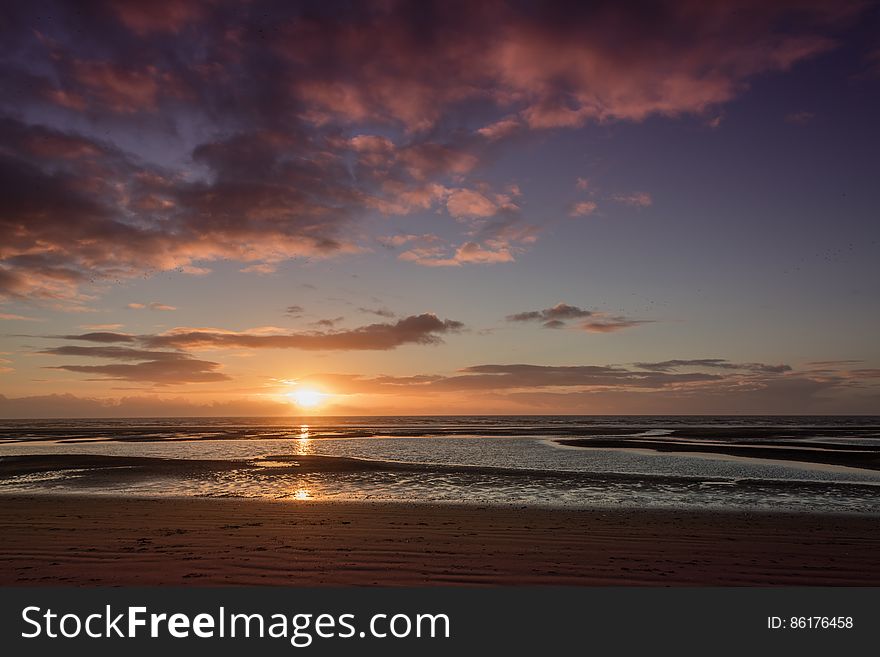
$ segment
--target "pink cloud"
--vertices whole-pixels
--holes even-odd
[[[482,194],[476,191],[468,189],[456,189],[450,193],[446,203],[447,209],[452,216],[457,218],[474,217],[487,217],[492,216],[498,212],[499,206]]]
[[[141,303],[134,302],[127,304],[126,308],[134,310],[141,310],[145,309],[155,311],[174,311],[178,309],[173,306],[157,302]]]
[[[588,332],[601,333],[611,333],[638,326],[652,322],[649,320],[639,320],[618,316],[608,316],[602,313],[597,313],[593,318],[581,324],[580,328]]]
[[[292,349],[320,351],[388,350],[409,344],[441,344],[443,334],[453,333],[463,328],[463,324],[453,320],[442,320],[432,313],[424,313],[420,315],[405,317],[393,323],[378,323],[352,329],[310,332],[306,333],[280,333],[275,327],[267,331],[239,332],[208,328],[196,328],[182,327],[156,336],[141,336],[140,341],[152,348],[211,348],[216,349],[257,348]]]
[[[578,217],[587,216],[594,213],[597,210],[598,206],[594,201],[582,201],[574,204],[569,213],[571,217]]]
[[[500,1],[462,10],[439,9],[427,40],[408,22],[409,15],[393,3],[378,11],[364,14],[356,24],[337,24],[319,19],[293,20],[280,33],[275,47],[292,62],[331,61],[345,64],[293,82],[293,91],[320,116],[333,116],[356,122],[372,119],[398,121],[412,131],[427,130],[439,120],[445,108],[467,100],[492,100],[502,107],[516,106],[520,110],[477,131],[490,140],[516,131],[521,118],[532,128],[578,127],[588,120],[643,120],[651,115],[700,114],[737,96],[755,74],[789,69],[796,62],[833,47],[817,26],[853,16],[859,3],[842,3],[834,8],[807,0],[799,3],[659,3],[648,22],[641,7],[604,3],[571,7],[564,18],[550,6],[526,12]],[[800,30],[777,29],[783,18],[799,13],[805,24]],[[669,40],[666,35],[676,29],[683,38]],[[381,32],[381,41],[370,37]],[[483,29],[489,21],[494,29]],[[628,33],[618,26],[629,25]]]
[[[497,242],[489,244],[480,244],[476,242],[470,241],[458,246],[450,256],[446,247],[418,247],[401,253],[399,259],[428,267],[456,267],[466,264],[492,264],[510,262],[514,260],[515,249],[505,242]]]
[[[653,203],[653,198],[648,192],[634,192],[633,193],[623,194],[618,194],[611,197],[612,200],[619,203],[636,207],[650,207]]]
[[[813,112],[805,111],[791,112],[785,116],[785,122],[791,124],[803,126],[808,124],[815,119],[815,115]]]
[[[129,113],[156,109],[160,86],[168,83],[168,78],[164,76],[154,67],[147,67],[139,70],[126,67],[120,67],[108,62],[92,61],[76,61],[73,65],[73,73],[75,80],[88,90],[94,99],[114,112]]]
[[[773,3],[745,0],[735,3],[657,2],[650,13],[631,3],[573,3],[562,11],[552,3],[517,3],[494,0],[483,3],[421,3],[418,13],[404,2],[364,3],[345,16],[303,11],[296,2],[274,6],[270,31],[259,3],[171,2],[108,2],[106,12],[84,11],[49,35],[27,31],[33,63],[10,62],[8,95],[22,116],[56,117],[79,111],[75,125],[90,126],[99,139],[10,119],[0,122],[4,146],[0,159],[0,296],[84,305],[86,286],[155,271],[207,272],[208,262],[229,258],[254,271],[267,270],[292,257],[323,258],[362,251],[361,219],[371,212],[397,216],[443,209],[458,222],[458,234],[439,243],[414,243],[400,258],[431,266],[508,262],[538,237],[538,229],[521,221],[515,192],[491,190],[471,179],[504,140],[529,129],[574,128],[587,122],[640,121],[653,116],[720,116],[721,106],[741,94],[756,76],[784,70],[835,45],[828,35],[860,12],[861,3],[794,0]],[[202,143],[169,155],[162,167],[111,142],[118,127],[135,135],[173,134]],[[618,198],[639,208],[651,204],[649,194]],[[477,126],[459,120],[476,107]],[[206,126],[198,135],[186,128],[194,123]],[[591,200],[577,206],[582,216]]]
[[[38,318],[11,313],[0,313],[0,320],[7,321],[43,321]]]
[[[489,140],[497,140],[511,135],[518,131],[522,128],[522,124],[520,120],[516,118],[505,118],[485,126],[477,130],[477,133]]]
[[[180,2],[176,0],[151,0],[147,2],[142,2],[138,0],[112,0],[109,4],[111,9],[125,26],[137,35],[142,36],[154,33],[178,33],[184,26],[195,21],[203,16],[201,0],[194,0],[187,2]]]

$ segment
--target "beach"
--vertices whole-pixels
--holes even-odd
[[[306,424],[263,418],[84,420],[8,422],[0,433],[0,584],[32,586],[227,585],[346,586],[540,585],[709,586],[880,586],[880,510],[878,506],[880,421],[863,418],[471,418],[426,417],[422,418],[332,418]]]
[[[264,501],[249,499],[155,498],[60,495],[0,495],[0,584],[19,586],[267,585],[300,586],[585,585],[666,586],[875,586],[880,585],[880,535],[876,516],[676,510],[526,508],[478,505],[440,505],[367,502]]]

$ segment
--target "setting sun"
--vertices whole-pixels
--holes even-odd
[[[311,389],[303,389],[294,390],[286,395],[296,403],[296,404],[302,408],[313,408],[317,406],[323,401],[326,396],[325,394]]]

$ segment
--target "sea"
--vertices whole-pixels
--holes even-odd
[[[303,503],[342,501],[509,505],[529,507],[706,509],[738,511],[880,514],[880,416],[431,416],[411,417],[174,418],[0,420],[0,495],[45,494],[259,498]]]

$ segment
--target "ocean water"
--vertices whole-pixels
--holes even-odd
[[[0,422],[0,493],[53,493],[242,497],[278,499],[436,502],[601,508],[616,507],[880,513],[880,417],[570,417],[440,417],[265,418],[178,418],[102,420],[9,420]],[[38,457],[29,461],[50,466],[18,468],[21,456]],[[97,465],[88,456],[107,457]]]

